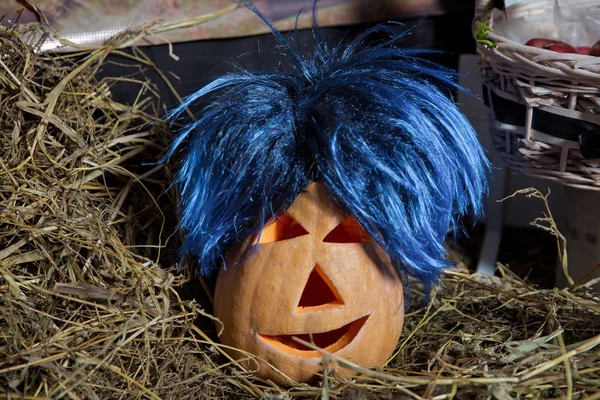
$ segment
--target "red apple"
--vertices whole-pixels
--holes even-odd
[[[600,55],[600,40],[599,40],[595,42],[587,54],[592,56],[599,57]]]
[[[558,42],[546,48],[549,50],[562,53],[570,53],[579,54],[579,51],[570,45],[566,43],[562,42]]]
[[[579,51],[572,46],[564,42],[558,40],[541,38],[533,38],[526,42],[526,45],[545,49],[557,52],[564,53],[570,53],[579,54]]]
[[[584,54],[588,54],[591,48],[592,47],[586,46],[580,46],[575,48],[580,52],[578,53]]]
[[[550,45],[556,42],[556,40],[543,38],[532,38],[525,43],[525,45],[541,48],[545,48]]]

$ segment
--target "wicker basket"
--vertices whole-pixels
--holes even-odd
[[[493,0],[477,0],[475,17],[472,28],[480,57],[484,89],[484,99],[490,110],[491,133],[494,145],[510,168],[526,174],[558,181],[569,186],[600,191],[600,58],[586,55],[559,53],[517,43],[493,32],[494,23],[506,17],[504,13],[492,7]],[[540,12],[551,11],[552,2],[531,0],[526,5],[512,8],[511,18],[526,18]],[[591,11],[600,7],[600,0],[569,0],[570,4]]]

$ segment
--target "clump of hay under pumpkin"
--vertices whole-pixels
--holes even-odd
[[[227,356],[218,342],[210,309],[210,285],[192,280],[185,264],[176,271],[174,262],[178,244],[176,225],[177,195],[170,189],[171,175],[167,166],[156,164],[172,136],[158,118],[165,112],[151,82],[141,74],[126,79],[140,85],[136,104],[122,104],[111,98],[111,88],[124,78],[94,79],[109,54],[121,54],[146,69],[154,66],[140,51],[124,52],[118,49],[148,28],[143,27],[116,38],[94,50],[81,50],[77,55],[35,54],[15,29],[0,28],[0,331],[0,398],[142,399],[255,398],[281,399],[302,398],[356,399],[423,398],[431,399],[474,398],[600,398],[600,298],[581,283],[570,290],[539,290],[499,265],[500,277],[482,277],[463,268],[449,270],[425,307],[420,302],[426,295],[418,284],[412,285],[412,307],[406,315],[404,331],[393,356],[381,371],[369,370],[324,353],[327,371],[320,384],[283,388],[255,378]],[[336,365],[356,371],[356,377],[337,377]]]

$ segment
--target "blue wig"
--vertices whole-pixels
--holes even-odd
[[[380,25],[365,32],[346,45],[333,48],[327,47],[313,15],[313,30],[317,48],[310,56],[292,47],[269,21],[251,4],[243,3],[261,17],[285,47],[291,72],[269,71],[249,72],[241,69],[217,79],[187,98],[168,118],[177,119],[190,104],[208,97],[210,101],[195,121],[185,125],[170,152],[187,143],[186,153],[176,178],[181,194],[181,227],[185,234],[183,253],[197,257],[202,275],[210,275],[223,264],[225,253],[229,246],[261,231],[268,222],[285,211],[311,180],[321,180],[333,198],[347,210],[392,258],[400,273],[415,276],[428,285],[436,283],[442,269],[447,266],[443,244],[449,230],[456,227],[465,213],[480,214],[482,197],[487,189],[486,178],[489,165],[472,127],[451,99],[450,92],[459,88],[454,81],[454,73],[420,57],[426,51],[398,47],[402,36],[389,26]],[[388,38],[369,46],[371,34],[383,34]]]

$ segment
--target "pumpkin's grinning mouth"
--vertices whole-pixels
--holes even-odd
[[[331,353],[338,351],[347,346],[357,335],[369,317],[369,314],[349,323],[337,329],[325,332],[306,334],[280,335],[275,335],[257,334],[260,338],[272,346],[286,353],[306,357],[321,357],[319,352],[298,342],[293,339],[295,337],[306,342],[312,343],[316,346]]]

